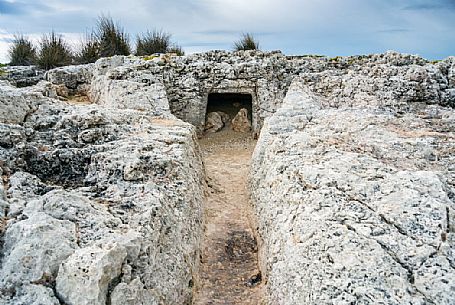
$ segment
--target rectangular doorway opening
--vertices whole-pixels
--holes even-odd
[[[232,120],[242,108],[247,109],[248,113],[248,117],[251,123],[252,113],[252,98],[251,94],[229,93],[210,93],[208,97],[207,113],[220,111],[225,113],[229,115]]]
[[[207,100],[206,121],[204,129],[205,131],[210,133],[217,132],[223,129],[232,129],[233,131],[245,133],[251,131],[252,127],[252,105],[253,99],[251,94],[231,93],[210,93]]]

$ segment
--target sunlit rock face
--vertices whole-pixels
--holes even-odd
[[[353,98],[350,103],[330,104],[331,97],[313,92],[305,76],[293,83],[281,108],[265,122],[253,158],[250,186],[260,236],[262,240],[262,269],[267,278],[267,291],[270,304],[451,304],[455,297],[455,174],[454,170],[455,130],[455,112],[452,108],[418,103],[403,104],[402,100],[374,100],[368,104],[361,98]]]
[[[0,249],[1,253],[0,278],[0,304],[126,304],[125,295],[142,304],[185,304],[191,301],[193,278],[198,269],[200,241],[202,232],[202,204],[204,177],[194,127],[177,119],[169,113],[158,116],[138,110],[109,108],[98,105],[76,105],[46,96],[52,91],[52,85],[19,89],[2,84],[1,101],[5,106],[0,113],[0,165],[2,177],[0,192]]]

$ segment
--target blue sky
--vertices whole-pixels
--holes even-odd
[[[173,34],[173,38],[189,53],[214,49],[231,49],[233,42],[244,32],[254,33],[264,50],[281,50],[288,55],[311,54],[321,54],[330,56],[375,53],[392,50],[421,55],[430,59],[440,59],[455,54],[455,0],[190,0],[132,0],[115,2],[111,0],[0,0],[0,62],[7,62],[7,50],[13,35],[21,32],[36,41],[42,33],[54,30],[62,34],[74,44],[81,40],[85,32],[94,26],[97,17],[101,14],[108,14],[120,22],[131,35],[131,40],[134,41],[135,35],[149,29],[162,29]]]

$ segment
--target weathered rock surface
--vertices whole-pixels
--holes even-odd
[[[93,246],[77,250],[69,259],[63,262],[56,279],[56,290],[60,297],[66,304],[75,305],[93,304],[94,305],[105,305],[108,297],[108,289],[113,280],[121,275],[122,265],[127,255],[125,249],[116,244],[109,244],[104,246]]]
[[[149,75],[142,82],[163,83],[171,112],[178,117],[194,125],[202,130],[205,124],[207,99],[209,93],[246,93],[252,95],[252,128],[256,133],[260,130],[263,120],[279,108],[294,77],[301,76],[314,91],[327,98],[333,106],[361,101],[365,105],[375,103],[380,107],[393,104],[397,107],[406,106],[408,102],[424,102],[428,104],[455,105],[455,65],[454,56],[437,63],[431,63],[417,56],[402,54],[394,52],[364,56],[338,57],[334,58],[305,56],[301,57],[286,56],[278,52],[263,53],[256,51],[226,52],[220,50],[181,57],[163,57],[148,61],[138,58],[117,57],[110,59],[105,59],[97,64],[98,70],[112,78],[127,79],[135,79],[136,75]],[[134,73],[119,72],[133,69]]]
[[[49,279],[56,276],[61,262],[67,258],[77,248],[76,239],[76,226],[70,221],[56,219],[44,213],[35,213],[29,218],[11,225],[8,229],[4,237],[5,242],[3,250],[4,259],[1,273],[2,284],[13,287],[19,286],[23,283],[37,283],[41,281],[45,282]]]
[[[103,58],[91,65],[63,67],[47,72],[46,79],[55,85],[63,85],[69,90],[69,94],[88,94],[92,102],[115,108],[141,110],[163,114],[170,110],[177,117],[196,126],[199,132],[203,131],[205,124],[208,95],[212,93],[239,93],[252,95],[252,128],[254,132],[259,132],[264,120],[279,108],[293,79],[300,75],[312,89],[322,97],[326,97],[332,106],[361,101],[364,105],[375,103],[380,107],[391,105],[405,108],[408,102],[422,102],[431,104],[455,106],[455,56],[438,62],[430,62],[418,56],[389,52],[382,54],[330,58],[313,56],[286,56],[277,51],[266,53],[258,51],[241,51],[237,52],[213,51],[187,56],[172,56],[168,54],[150,58],[116,56],[109,58]]]
[[[230,120],[230,115],[222,111],[217,111],[217,112],[220,116],[222,121],[225,125],[228,124],[229,124]]]
[[[155,115],[162,115],[169,114],[169,105],[164,85],[160,77],[154,74],[154,69],[150,68],[150,64],[144,61],[136,62],[120,56],[117,56],[110,59],[101,59],[96,64],[93,72],[94,76],[90,86],[90,95],[93,102],[112,108],[125,109],[132,109],[146,111]]]
[[[216,132],[221,130],[224,126],[223,117],[217,112],[211,112],[207,114],[207,118],[204,130],[206,132]]]
[[[1,103],[10,110],[0,114],[0,165],[2,177],[0,195],[0,304],[121,304],[126,299],[142,300],[142,304],[187,304],[191,301],[193,276],[197,272],[202,225],[202,209],[204,175],[193,126],[175,119],[169,112],[157,117],[151,112],[126,109],[111,109],[96,105],[74,106],[43,95],[49,93],[49,82],[41,85],[20,90],[4,84],[0,96]]]
[[[305,76],[302,80],[296,81],[289,91],[282,108],[266,121],[253,157],[250,186],[262,243],[262,269],[267,278],[268,304],[452,304],[455,297],[455,226],[455,173],[453,168],[455,143],[455,113],[453,109],[421,104],[408,104],[408,112],[394,110],[403,106],[401,99],[386,107],[364,105],[360,98],[349,104],[339,103],[336,109],[325,103],[331,99],[312,93]]]
[[[233,119],[231,123],[231,126],[234,131],[239,132],[244,132],[242,133],[249,132],[251,129],[251,124],[248,117],[248,110],[244,108],[242,108]]]
[[[75,94],[79,92],[84,92],[88,90],[88,86],[91,84],[93,76],[94,70],[94,64],[85,64],[87,65],[69,66],[61,67],[53,69],[47,72],[45,76],[46,80],[55,85],[62,85],[70,91],[70,94]]]
[[[181,57],[165,55],[148,58],[117,56],[98,60],[95,64],[57,68],[46,73],[46,80],[27,88],[13,88],[4,80],[0,84],[0,304],[189,304],[199,260],[204,174],[195,135],[205,129],[208,94],[213,93],[252,94],[251,127],[246,123],[247,113],[243,112],[232,124],[258,133],[267,118],[254,158],[250,183],[262,244],[262,268],[267,286],[270,304],[450,304],[455,297],[454,271],[455,115],[451,107],[455,107],[455,60],[453,56],[434,64],[419,57],[391,52],[375,55],[329,58],[285,56],[279,52],[264,53],[256,51],[234,52],[214,51]],[[223,113],[215,112],[217,128],[231,123]],[[88,105],[71,105],[73,96],[86,97]],[[177,120],[174,115],[195,126]]]
[[[8,66],[0,68],[0,80],[7,80],[14,86],[18,87],[22,87],[31,86],[36,84],[40,81],[44,79],[45,71],[35,66]]]
[[[0,121],[4,123],[15,124],[19,124],[23,122],[26,116],[27,116],[35,111],[40,103],[46,98],[26,89],[17,89],[11,86],[8,82],[4,81],[0,81]]]

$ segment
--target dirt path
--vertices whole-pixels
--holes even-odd
[[[200,144],[203,152],[209,187],[209,194],[205,205],[206,221],[206,228],[202,253],[200,278],[193,303],[194,305],[223,304],[239,304],[259,305],[263,296],[257,257],[257,245],[250,226],[250,212],[249,198],[246,185],[249,165],[255,142],[250,135],[246,136],[226,129],[220,132],[201,139]]]

